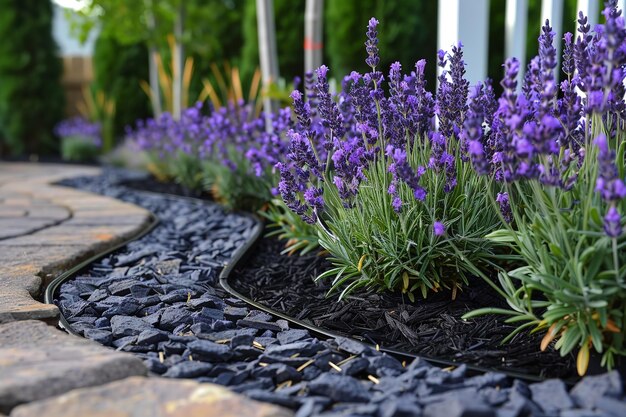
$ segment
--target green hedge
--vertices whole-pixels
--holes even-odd
[[[52,132],[55,125],[62,119],[64,111],[64,96],[60,81],[62,70],[62,64],[57,54],[57,47],[52,36],[52,25],[53,9],[49,0],[0,0],[0,153],[10,152],[12,155],[49,153],[58,149],[58,143],[54,140]]]
[[[151,115],[151,108],[149,99],[140,86],[140,80],[148,80],[148,56],[147,47],[143,43],[124,45],[105,35],[100,35],[96,42],[93,56],[94,74],[94,87],[96,91],[102,91],[116,103],[116,109],[114,131],[118,136],[123,134],[125,126],[134,124],[137,119],[142,119]]]

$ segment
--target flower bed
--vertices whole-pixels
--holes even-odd
[[[360,290],[397,292],[414,304],[441,292],[453,300],[479,280],[501,296],[501,301],[483,300],[485,307],[464,314],[468,321],[485,314],[501,314],[512,330],[505,343],[525,335],[540,334],[539,350],[557,349],[563,357],[575,353],[577,374],[586,374],[593,351],[602,356],[602,365],[611,368],[624,353],[626,266],[622,213],[626,208],[624,121],[624,66],[626,62],[626,28],[614,0],[605,3],[605,23],[592,30],[581,13],[577,37],[565,33],[562,66],[558,68],[552,28],[546,21],[539,38],[539,55],[531,60],[521,84],[517,82],[521,64],[513,57],[504,64],[503,92],[497,100],[489,80],[472,87],[465,78],[462,44],[437,55],[441,70],[435,95],[427,90],[422,59],[406,74],[396,62],[385,75],[379,69],[378,20],[370,19],[366,35],[368,74],[352,73],[344,79],[339,94],[330,93],[328,68],[323,66],[305,78],[305,94],[293,91],[293,117],[288,109],[266,117],[253,113],[253,103],[233,103],[202,115],[202,105],[187,110],[179,121],[165,114],[155,120],[140,123],[133,137],[151,155],[153,172],[192,188],[202,188],[228,207],[261,210],[280,236],[288,239],[286,251],[306,253],[322,248],[332,266],[315,278],[327,281],[340,300]],[[557,70],[562,70],[562,82],[558,83]]]
[[[226,385],[253,398],[278,404],[298,410],[298,416],[332,417],[337,415],[450,416],[451,410],[466,415],[493,415],[514,412],[530,415],[610,415],[625,403],[620,376],[616,373],[584,378],[571,390],[560,379],[531,384],[496,373],[479,374],[468,372],[467,367],[441,369],[419,359],[406,363],[346,338],[323,341],[313,338],[306,330],[291,329],[288,323],[247,307],[217,286],[217,273],[234,248],[224,242],[241,243],[250,224],[237,215],[225,213],[217,206],[196,201],[141,193],[111,184],[111,177],[78,180],[65,183],[139,204],[153,211],[161,220],[160,225],[143,238],[91,265],[62,286],[58,298],[59,307],[76,331],[99,342],[139,355],[154,373],[176,378],[189,378]]]

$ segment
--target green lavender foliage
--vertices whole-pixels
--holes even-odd
[[[608,206],[595,190],[598,173],[598,148],[592,141],[599,135],[611,132],[611,123],[603,123],[602,116],[597,114],[587,120],[591,125],[591,131],[585,139],[586,156],[580,169],[574,163],[561,175],[565,178],[577,173],[578,179],[571,190],[554,187],[546,187],[534,180],[527,183],[514,183],[510,185],[509,193],[514,221],[510,226],[492,233],[487,237],[495,242],[507,245],[523,259],[524,266],[500,274],[499,280],[511,309],[503,310],[487,308],[468,313],[466,319],[482,314],[499,313],[511,316],[506,321],[518,326],[504,342],[523,330],[547,331],[544,341],[556,340],[555,348],[564,356],[575,350],[586,352],[590,344],[602,357],[602,366],[614,367],[615,356],[626,354],[623,328],[626,324],[626,234],[612,239],[603,230],[603,216]],[[615,151],[619,178],[624,178],[626,172],[625,165],[626,135],[620,129],[609,142],[610,148]],[[620,212],[626,212],[626,202],[623,200],[616,204]]]
[[[331,181],[324,181],[326,208],[324,220],[317,225],[320,245],[331,253],[329,259],[335,266],[317,278],[332,278],[332,289],[341,291],[342,297],[361,287],[404,292],[412,301],[416,292],[426,297],[429,292],[444,288],[454,290],[470,283],[472,277],[481,276],[488,279],[484,272],[491,267],[498,256],[496,244],[483,238],[498,226],[498,214],[490,199],[487,182],[475,174],[470,165],[457,157],[456,164],[459,185],[449,192],[444,191],[445,180],[440,173],[428,170],[420,182],[429,191],[424,202],[416,200],[410,187],[403,183],[399,184],[399,195],[405,203],[402,213],[395,213],[392,208],[392,196],[386,193],[392,178],[387,169],[389,160],[381,159],[366,171],[367,181],[360,186],[353,208],[346,208]],[[411,145],[407,147],[407,157],[413,169],[427,165],[431,153],[426,140],[415,136]],[[444,236],[436,236],[432,227],[435,221],[442,221],[446,230]]]

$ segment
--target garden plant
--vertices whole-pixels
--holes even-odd
[[[472,157],[478,172],[504,185],[508,191],[499,198],[506,200],[511,210],[501,229],[488,235],[489,240],[507,245],[523,259],[520,266],[500,273],[500,281],[511,310],[485,309],[467,315],[497,312],[511,316],[507,322],[520,324],[515,332],[528,328],[545,333],[541,346],[542,351],[555,339],[557,348],[563,356],[577,349],[577,368],[580,375],[586,373],[592,349],[603,355],[601,364],[611,367],[615,364],[615,355],[625,355],[624,336],[626,305],[626,258],[622,216],[625,196],[624,75],[626,31],[623,18],[613,2],[609,2],[603,12],[606,22],[592,31],[586,17],[580,14],[578,36],[566,33],[561,69],[563,81],[557,82],[557,60],[553,40],[555,35],[547,21],[539,38],[539,56],[530,61],[521,90],[517,91],[516,79],[521,64],[513,58],[505,63],[504,91],[494,118],[485,131],[470,144]]]
[[[64,160],[71,161],[95,161],[101,150],[102,144],[101,127],[99,123],[93,123],[81,117],[77,117],[60,122],[55,128],[55,133],[61,140],[61,155]]]

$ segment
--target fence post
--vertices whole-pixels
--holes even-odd
[[[439,0],[438,7],[438,49],[449,51],[451,47],[461,41],[464,46],[464,59],[466,63],[466,76],[472,85],[484,80],[487,74],[489,9],[489,0]]]
[[[258,32],[259,52],[264,94],[264,110],[266,115],[267,127],[270,130],[269,116],[277,109],[277,103],[265,94],[268,90],[271,83],[277,81],[279,77],[279,73],[275,29],[274,19],[273,0],[256,0],[256,5]]]

